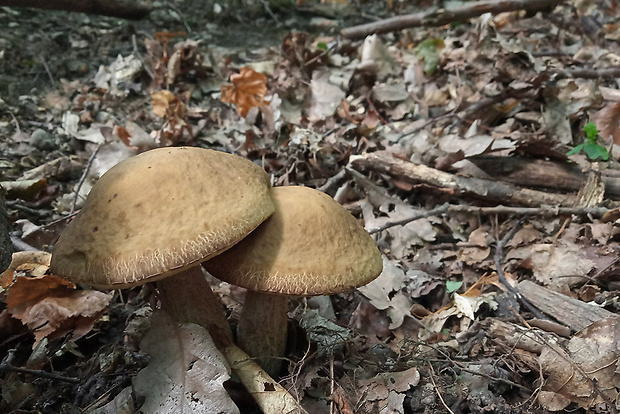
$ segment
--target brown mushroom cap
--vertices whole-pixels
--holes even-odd
[[[305,187],[291,186],[274,188],[271,192],[276,206],[275,213],[246,238],[229,250],[202,264],[210,273],[222,280],[254,291],[306,296],[338,293],[364,285],[376,278],[382,270],[382,258],[374,241],[345,209],[329,196],[319,191]]]
[[[242,239],[273,213],[274,209],[269,190],[269,177],[260,167],[241,157],[221,152],[191,147],[155,149],[123,161],[106,172],[93,187],[80,213],[67,227],[56,244],[52,256],[51,271],[75,282],[106,288],[124,288],[161,279],[217,255]]]

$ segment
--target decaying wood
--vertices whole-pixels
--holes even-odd
[[[575,164],[561,163],[538,159],[531,159],[519,157],[477,156],[467,159],[491,177],[497,177],[503,181],[520,186],[542,189],[552,189],[557,191],[578,192],[586,179],[581,167]],[[620,177],[610,176],[603,170],[600,175],[605,187],[605,198],[620,200]]]
[[[523,281],[518,284],[518,291],[530,302],[546,314],[569,327],[575,331],[579,331],[585,328],[594,322],[614,315],[613,313],[601,308],[550,290],[530,281]]]
[[[73,156],[64,156],[47,162],[29,170],[24,172],[18,180],[37,180],[45,178],[49,180],[52,178],[60,180],[65,180],[70,178],[73,176],[79,176],[84,167],[84,161],[81,157]]]
[[[562,0],[484,0],[446,9],[433,9],[422,12],[394,17],[370,23],[343,29],[341,32],[344,37],[352,39],[358,39],[374,33],[378,34],[398,31],[407,28],[422,26],[439,26],[479,16],[485,13],[495,13],[520,10],[534,11],[548,9],[562,3]]]
[[[543,205],[572,206],[575,200],[575,195],[555,194],[534,190],[519,188],[512,185],[481,178],[463,177],[448,173],[432,168],[396,158],[392,154],[384,152],[376,152],[353,158],[351,162],[352,168],[359,171],[373,171],[390,175],[402,180],[430,185],[449,192],[456,197],[460,196],[481,199],[502,204],[516,205],[528,207],[539,207]]]
[[[77,12],[129,19],[140,19],[148,15],[151,10],[150,2],[119,0],[55,0],[51,1],[47,0],[0,0],[0,7],[23,7],[54,10],[61,10],[73,12]]]
[[[512,347],[524,350],[539,355],[544,347],[546,346],[545,341],[550,342],[556,342],[557,340],[553,335],[542,331],[536,333],[525,327],[512,323],[495,319],[490,319],[482,323],[488,336],[495,341],[501,341]]]

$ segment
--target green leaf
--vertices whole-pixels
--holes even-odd
[[[604,160],[608,160],[609,154],[606,148],[598,144],[589,141],[585,143],[583,150],[586,154],[591,160],[595,160],[600,157]]]
[[[435,38],[430,38],[423,41],[415,47],[416,56],[420,59],[424,59],[424,72],[428,75],[432,75],[436,71],[439,58],[438,50],[444,47],[444,43],[443,39]]]
[[[566,156],[570,156],[578,153],[581,152],[585,144],[583,143],[576,146],[572,149],[566,153]]]
[[[328,49],[328,46],[326,42],[320,42],[317,44],[317,48],[324,51]]]
[[[591,121],[590,121],[583,128],[589,141],[591,141],[595,140],[599,132],[596,127],[595,123]]]
[[[446,289],[448,293],[452,293],[458,290],[463,284],[463,282],[461,281],[446,281]]]

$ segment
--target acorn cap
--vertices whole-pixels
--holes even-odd
[[[106,172],[93,187],[81,211],[62,233],[54,248],[50,268],[53,273],[76,282],[103,288],[125,288],[164,278],[217,255],[242,239],[274,212],[274,206],[270,196],[269,177],[262,168],[246,159],[222,152],[192,147],[154,149],[123,161]]]
[[[348,212],[329,196],[319,191],[305,187],[291,186],[273,188],[271,192],[276,206],[275,213],[246,238],[229,250],[202,264],[212,275],[229,283],[260,292],[307,296],[339,293],[367,284],[378,276],[382,269],[382,257],[374,241]]]

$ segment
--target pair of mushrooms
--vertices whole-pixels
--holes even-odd
[[[190,147],[154,149],[121,162],[104,174],[94,186],[78,216],[68,225],[56,244],[52,255],[51,272],[76,282],[107,289],[126,288],[157,281],[161,304],[180,322],[196,322],[208,329],[216,344],[226,356],[239,350],[233,344],[231,331],[224,314],[200,268],[200,263],[217,278],[249,289],[239,324],[238,337],[241,347],[252,356],[261,358],[273,374],[279,365],[273,357],[282,357],[286,341],[287,295],[304,296],[339,293],[370,282],[382,271],[382,261],[376,245],[350,214],[330,197],[318,191],[303,187],[270,188],[268,175],[257,165],[241,157],[216,151]]]

